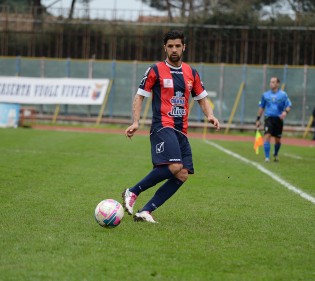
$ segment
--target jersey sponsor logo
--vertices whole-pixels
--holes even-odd
[[[179,91],[178,90],[175,94],[175,96],[170,99],[172,100],[170,100],[172,105],[175,106],[184,106],[185,104],[185,98],[181,96],[183,96],[183,93]]]
[[[162,143],[158,143],[156,146],[156,153],[158,154],[164,152],[164,142],[160,142]]]
[[[177,91],[175,94],[175,96],[170,99],[170,101],[172,105],[171,111],[169,113],[168,111],[168,116],[175,117],[181,117],[186,115],[185,104],[185,97],[184,99],[183,94],[181,91]]]
[[[170,70],[171,75],[172,74],[176,74],[183,75],[183,72],[182,71],[178,71]]]
[[[173,88],[173,80],[171,79],[163,79],[163,84],[164,88]]]
[[[172,108],[171,112],[168,112],[168,115],[172,117],[181,117],[186,115],[186,110],[182,108],[178,107],[172,107]]]

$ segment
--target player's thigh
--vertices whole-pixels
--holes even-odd
[[[272,135],[273,125],[272,119],[271,117],[267,117],[266,119],[265,117],[264,124],[264,134],[267,135],[269,134]]]
[[[278,118],[274,120],[274,126],[273,133],[274,133],[273,135],[279,139],[281,138],[283,130],[283,120],[282,120],[279,118]]]
[[[283,121],[278,117],[268,117],[265,119],[264,132],[265,135],[269,135],[269,134],[274,137],[278,137],[281,138],[283,127]]]
[[[184,135],[180,133],[177,133],[179,140],[182,158],[183,168],[187,170],[189,174],[193,174],[194,172],[193,162],[191,146],[190,145],[188,138]]]
[[[163,129],[156,131],[151,132],[150,139],[151,145],[151,149],[152,161],[153,165],[157,165],[177,163],[182,163],[182,157],[179,142],[177,138],[174,130],[170,128],[163,128]]]

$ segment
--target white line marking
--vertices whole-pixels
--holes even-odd
[[[304,159],[300,156],[292,154],[284,153],[284,155],[290,158],[296,159],[299,160]]]
[[[278,176],[265,168],[261,165],[255,162],[249,160],[243,157],[238,154],[226,149],[219,145],[213,142],[206,140],[205,141],[206,143],[213,146],[229,155],[230,155],[246,163],[254,166],[262,172],[269,176],[276,181],[288,189],[299,195],[303,198],[315,204],[315,198],[310,195],[299,189],[282,179]]]

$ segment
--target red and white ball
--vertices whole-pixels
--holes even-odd
[[[124,210],[121,204],[117,201],[113,199],[106,199],[102,201],[96,206],[95,213],[95,218],[98,224],[103,227],[109,228],[113,228],[119,225],[124,215]]]

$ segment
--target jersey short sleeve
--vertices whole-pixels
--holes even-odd
[[[151,92],[151,91],[153,87],[156,82],[157,76],[152,66],[150,66],[146,71],[141,81],[138,89],[137,94],[140,95],[147,97],[150,97],[152,93]]]
[[[206,91],[204,86],[201,80],[198,71],[194,69],[192,69],[193,75],[195,79],[194,80],[194,81],[193,87],[191,93],[194,100],[198,100],[202,99],[208,95],[207,91]]]
[[[292,103],[290,99],[286,93],[284,94],[286,94],[286,98],[285,105],[284,109],[288,107],[292,107]]]
[[[258,106],[264,109],[266,105],[266,102],[264,98],[264,93],[261,97],[261,98],[258,105],[260,105]]]

